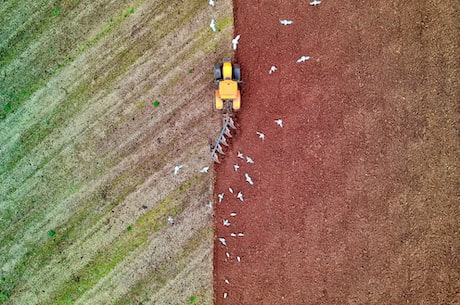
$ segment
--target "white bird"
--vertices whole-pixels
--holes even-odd
[[[233,237],[234,237],[238,236],[234,233],[229,234]]]
[[[309,4],[313,6],[315,6],[321,4],[321,1],[315,0],[309,3]]]
[[[230,186],[229,188],[229,192],[233,194],[234,192],[232,188]]]
[[[174,223],[174,219],[170,216],[168,216],[168,222],[169,224],[173,224]]]
[[[247,163],[252,163],[253,165],[254,162],[250,157],[246,156],[246,159]]]
[[[293,24],[293,21],[291,20],[280,20],[280,23],[283,25],[289,25]]]
[[[219,238],[219,241],[225,246],[227,246],[225,238]]]
[[[230,216],[234,217],[238,214],[233,212],[229,214],[231,215]]]
[[[234,168],[235,172],[237,172],[239,168],[239,165],[238,164],[234,164]]]
[[[276,71],[277,71],[277,67],[275,66],[271,66],[270,71],[269,69],[269,74],[271,74]]]
[[[176,176],[181,168],[183,168],[183,165],[177,165],[176,167],[175,165],[174,172],[174,176]]]
[[[228,295],[226,292],[223,294],[224,299],[226,299]]]
[[[214,17],[211,21],[210,26],[213,32],[216,32],[216,29]]]
[[[207,203],[205,207],[208,208],[212,208],[212,202],[211,200],[208,204]]]
[[[219,194],[218,195],[219,203],[221,203],[223,199],[225,194],[223,193]]]
[[[242,192],[241,191],[237,194],[237,198],[241,200],[239,201],[244,201]]]
[[[230,255],[227,251],[226,254],[227,258],[230,258]]]
[[[215,6],[215,4],[214,0],[209,0],[209,5],[213,7]]]
[[[250,176],[246,173],[245,174],[246,181],[251,185],[255,185],[254,184]]]
[[[224,219],[226,220],[223,220],[223,225],[228,227],[229,225],[230,227],[230,221],[229,223],[228,219]]]
[[[232,41],[233,49],[235,51],[237,50],[237,46],[239,42],[240,36],[241,35],[237,35]]]
[[[275,120],[276,125],[277,123],[282,129],[283,125],[283,121],[280,119],[276,119],[278,120]]]
[[[230,283],[228,279],[225,279],[225,283],[227,284],[231,284]]]
[[[241,260],[239,256],[237,256],[237,261],[240,262]]]
[[[265,137],[265,135],[261,132],[256,131],[256,134],[260,136],[259,137],[264,143]]]
[[[239,151],[237,153],[238,158],[244,159],[244,155]]]
[[[244,234],[242,233],[238,233],[239,238],[240,237],[244,237]]]
[[[209,169],[209,167],[203,167],[200,171],[200,173],[207,173]]]
[[[301,57],[295,62],[300,63],[306,61],[310,59],[310,56],[303,56]]]

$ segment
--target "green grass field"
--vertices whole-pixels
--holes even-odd
[[[209,118],[212,98],[212,65],[220,58],[231,55],[233,24],[231,1],[220,1],[213,9],[204,1],[48,1],[7,1],[0,9],[0,164],[0,304],[212,304],[212,210],[205,206],[212,198],[213,173],[199,173],[202,167],[209,166],[208,139],[218,132],[220,122],[218,117]],[[214,34],[208,25],[213,16],[219,30]],[[176,164],[185,164],[178,176],[172,175]],[[168,215],[176,220],[172,226],[167,221]]]

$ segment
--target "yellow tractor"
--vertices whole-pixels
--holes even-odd
[[[232,118],[232,112],[240,110],[241,104],[241,97],[240,88],[241,80],[240,67],[236,64],[232,64],[231,59],[227,58],[223,58],[223,64],[215,64],[214,69],[214,79],[216,87],[215,92],[215,109],[222,110],[224,123],[228,118]]]
[[[235,129],[233,118],[233,112],[239,111],[241,106],[241,93],[240,89],[241,83],[241,74],[239,65],[233,64],[229,58],[223,58],[223,64],[215,64],[214,69],[215,95],[214,109],[222,111],[223,127],[221,132],[217,140],[213,146],[211,143],[211,157],[215,162],[219,162],[217,152],[223,154],[222,145],[228,145],[225,136],[232,137],[229,127]]]

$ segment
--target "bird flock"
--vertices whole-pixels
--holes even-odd
[[[235,255],[229,252],[228,242],[237,242],[238,238],[243,238],[246,234],[240,230],[237,231],[235,227],[232,223],[231,219],[237,218],[237,212],[231,212],[228,217],[224,217],[221,221],[222,226],[226,228],[230,232],[228,236],[217,237],[217,239],[224,249],[225,257],[228,263],[235,262],[240,263],[242,259],[240,255]],[[218,204],[233,204],[234,199],[243,203],[245,202],[245,198],[243,194],[243,190],[239,190],[236,194],[232,187],[228,187],[228,195],[225,191],[216,195]],[[237,174],[243,168],[255,163],[253,159],[239,151],[238,151],[236,155],[238,161],[233,165],[234,171]],[[256,183],[248,172],[244,172],[244,176],[245,182],[249,183],[249,187],[255,187]],[[240,34],[231,40],[233,52],[234,50],[236,52],[241,38]],[[293,20],[285,19],[280,19],[279,21],[282,26],[291,26],[295,23]],[[263,144],[266,139],[266,135],[261,131],[255,131],[255,133]],[[296,60],[296,63],[302,63],[311,59],[311,56],[303,55]],[[277,71],[278,71],[278,66],[272,65],[267,72],[271,75]],[[215,20],[213,17],[211,20],[210,26],[213,32],[217,31]],[[283,128],[283,119],[275,119],[274,122],[279,128]],[[310,1],[309,6],[318,6],[322,2],[318,0]],[[231,283],[229,279],[225,277],[224,281],[226,285],[230,287]],[[226,300],[229,296],[228,290],[223,293],[223,298]],[[211,7],[215,7],[215,0],[209,0],[209,4]],[[175,170],[175,175],[177,174]]]
[[[224,248],[225,260],[229,263],[241,263],[242,259],[242,255],[236,255],[229,250],[229,243],[233,243],[238,242],[238,238],[245,238],[245,233],[234,224],[232,219],[237,219],[238,215],[236,212],[232,212],[218,221],[226,228],[228,236],[216,237],[220,244]],[[236,176],[241,168],[244,174],[241,177],[244,181],[248,183],[250,187],[254,187],[257,181],[255,181],[250,173],[254,164],[256,163],[253,158],[239,151],[237,151],[233,165]],[[231,205],[232,207],[238,207],[238,202],[241,204],[247,204],[246,198],[243,194],[244,189],[239,190],[236,194],[234,189],[230,186],[228,190],[217,194],[218,205],[222,204]],[[265,140],[265,133],[257,131],[255,133],[260,139],[263,144]],[[277,119],[272,122],[280,128],[283,128],[283,123],[282,119]],[[224,279],[227,286],[231,287],[229,279]],[[229,296],[229,292],[227,290],[223,295],[225,299]]]
[[[235,52],[237,49],[238,44],[241,37],[239,33],[233,40],[232,38],[232,48]],[[279,24],[285,25],[285,26],[294,24],[294,20],[281,19]],[[217,31],[215,20],[216,19],[212,18],[209,26],[213,32]],[[310,56],[302,56],[295,62],[300,63],[310,59]],[[309,2],[309,5],[314,6],[320,5],[322,1],[316,0]],[[277,70],[277,66],[272,66],[269,71],[269,74],[271,74]],[[213,0],[209,0],[208,2],[211,7],[214,8],[215,6],[215,1]]]

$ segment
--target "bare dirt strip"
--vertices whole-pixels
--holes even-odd
[[[318,6],[311,6],[308,1],[234,0],[235,34],[242,35],[235,58],[241,65],[244,84],[241,112],[237,120],[238,130],[221,164],[216,165],[215,200],[224,192],[223,202],[216,204],[214,275],[215,304],[456,304],[460,302],[459,270],[458,147],[458,23],[458,5],[453,1],[324,1]],[[254,165],[237,157],[237,151],[253,158]],[[275,118],[284,120],[283,129],[274,123]],[[292,20],[293,24],[284,26],[279,22],[283,19]],[[254,186],[245,181],[245,172],[253,179]],[[302,64],[295,61],[302,56],[311,56]],[[279,69],[272,74],[268,73],[272,64]],[[235,197],[241,190],[244,203]],[[266,134],[264,143],[256,131]],[[229,220],[230,226],[224,226],[223,220]],[[217,238],[225,238],[226,247]],[[233,164],[240,164],[236,173]]]

